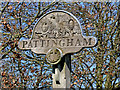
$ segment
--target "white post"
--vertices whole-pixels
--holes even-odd
[[[58,88],[63,90],[64,88],[64,90],[69,89],[70,89],[71,79],[71,73],[70,75],[71,67],[71,55],[65,55],[59,63],[55,65],[53,65],[53,89],[54,89]]]

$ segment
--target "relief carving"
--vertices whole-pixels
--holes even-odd
[[[45,17],[42,17],[44,18],[40,20],[42,21],[38,22],[41,24],[39,24],[41,28],[40,27],[38,31],[36,28],[33,38],[35,36],[39,38],[65,38],[77,35],[78,34],[82,34],[77,32],[80,32],[80,29],[78,24],[71,16],[64,14],[55,12],[53,13],[52,13],[49,15]],[[74,30],[74,27],[77,27],[77,30],[75,30],[76,28]]]

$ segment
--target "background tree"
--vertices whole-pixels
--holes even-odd
[[[52,65],[48,64],[45,59],[45,55],[38,55],[28,50],[26,51],[20,50],[18,47],[18,41],[24,39],[28,39],[32,36],[33,27],[37,21],[41,16],[49,11],[54,10],[65,10],[72,13],[72,14],[76,16],[81,23],[83,29],[83,33],[86,37],[91,35],[97,37],[98,41],[98,43],[96,47],[92,48],[85,48],[81,51],[79,53],[71,55],[72,59],[72,62],[71,67],[72,65],[71,80],[71,88],[109,88],[111,89],[120,87],[120,70],[119,66],[120,60],[120,28],[118,24],[119,20],[119,6],[120,8],[119,2],[92,2],[94,3],[86,2],[74,2],[70,3],[64,2],[46,2],[48,3],[42,2],[2,2],[1,5],[1,23],[0,25],[2,29],[1,32],[0,54],[1,70],[1,87],[4,88],[16,88],[20,87],[25,88],[44,88],[51,87],[52,83]]]

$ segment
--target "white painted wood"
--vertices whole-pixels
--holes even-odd
[[[62,58],[61,62],[56,65],[54,65],[53,72],[53,89],[54,89],[58,88],[63,90],[70,89],[71,82],[70,84],[71,80],[71,73],[70,75],[71,67],[71,55],[66,55]]]

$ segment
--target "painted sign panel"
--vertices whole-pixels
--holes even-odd
[[[95,37],[91,36],[83,36],[82,33],[82,29],[80,23],[76,17],[72,14],[66,11],[60,10],[56,10],[58,11],[53,11],[48,13],[41,17],[35,26],[33,32],[32,38],[30,40],[26,40],[20,41],[18,46],[19,46],[20,49],[30,49],[34,52],[38,54],[45,54],[50,53],[48,52],[54,48],[55,48],[63,54],[61,55],[64,55],[68,53],[74,53],[79,51],[84,47],[92,47],[96,44],[97,40]],[[50,56],[49,54],[48,56]]]

